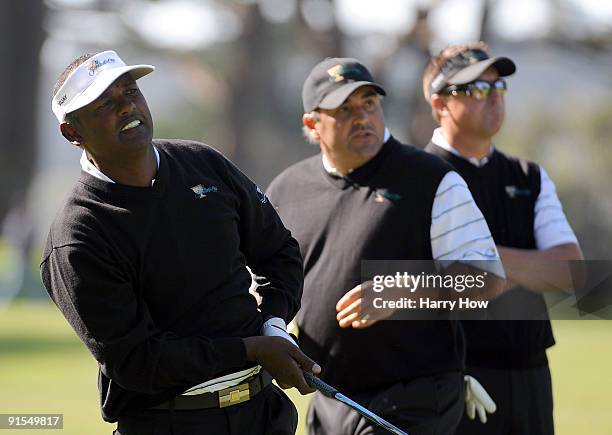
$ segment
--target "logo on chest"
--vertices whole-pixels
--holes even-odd
[[[375,190],[374,195],[374,201],[378,203],[382,203],[386,200],[390,201],[391,202],[397,202],[402,199],[401,195],[384,189],[380,189],[382,190]]]
[[[531,196],[531,190],[530,190],[526,188],[520,188],[516,186],[512,185],[507,185],[509,186],[505,186],[505,190],[508,196],[513,199],[515,198],[522,197],[527,197]]]
[[[208,194],[218,192],[219,190],[217,186],[210,186],[208,187],[201,184],[189,188],[194,192],[194,193],[197,199],[201,199],[206,197],[207,195]]]

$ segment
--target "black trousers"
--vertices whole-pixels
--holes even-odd
[[[112,433],[116,435],[256,435],[294,435],[297,427],[297,411],[291,400],[279,388],[272,384],[249,401],[225,408],[214,408],[190,411],[143,411],[119,420],[117,429]]]
[[[461,418],[464,408],[464,385],[462,373],[454,372],[431,376],[421,377],[397,384],[385,390],[369,395],[354,395],[349,397],[411,435],[448,435],[453,433]],[[386,430],[378,427],[347,406],[333,399],[328,398],[317,392],[312,399],[308,413],[307,422],[309,435],[358,435],[389,434]]]
[[[517,370],[468,367],[467,373],[476,378],[484,387],[496,403],[497,409],[495,413],[487,416],[487,424],[482,424],[476,415],[475,420],[469,420],[465,414],[456,433],[456,435],[554,435],[553,412],[553,403],[551,377],[548,366]]]

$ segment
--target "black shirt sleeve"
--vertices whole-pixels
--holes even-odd
[[[260,188],[227,160],[229,174],[240,199],[240,226],[241,248],[254,275],[258,286],[257,290],[263,299],[260,307],[263,317],[274,316],[282,318],[288,323],[293,319],[300,307],[303,285],[303,264],[298,243],[291,235],[290,231],[286,229],[276,211]]]

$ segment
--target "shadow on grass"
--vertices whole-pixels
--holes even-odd
[[[0,355],[7,356],[21,354],[56,353],[75,352],[83,350],[83,344],[78,340],[67,338],[49,338],[26,336],[11,338],[4,337],[0,338]]]

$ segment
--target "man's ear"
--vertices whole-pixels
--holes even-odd
[[[316,128],[317,121],[316,117],[310,113],[308,114],[304,114],[302,120],[305,127],[305,134],[307,134],[308,140],[312,143],[318,142],[320,139],[319,134]]]
[[[316,121],[312,115],[313,114],[308,113],[303,115],[303,124],[307,127],[312,130],[316,129],[315,128]]]
[[[74,126],[67,122],[63,122],[60,126],[61,133],[69,142],[76,146],[81,147],[83,143],[83,139]]]
[[[447,115],[448,113],[448,109],[446,105],[445,99],[438,94],[433,94],[430,99],[430,101],[432,108],[436,110],[438,113],[439,117],[442,117]]]

